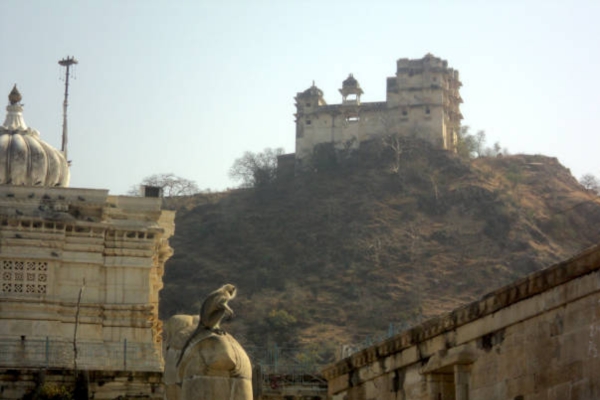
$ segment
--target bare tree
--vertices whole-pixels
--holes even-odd
[[[245,152],[243,156],[235,160],[229,172],[230,177],[237,181],[241,181],[242,187],[256,187],[254,188],[264,187],[274,182],[277,175],[277,157],[285,153],[282,148],[271,149],[273,148],[267,148],[262,152],[257,153],[249,152]]]
[[[474,137],[475,151],[477,155],[478,158],[484,156],[486,148],[485,149],[486,140],[486,136],[485,131],[482,130],[478,131]]]
[[[596,194],[600,194],[600,181],[597,177],[590,173],[587,173],[582,176],[579,180],[580,184],[587,190],[595,192]]]
[[[402,156],[405,150],[404,144],[401,138],[398,134],[391,134],[383,137],[383,144],[390,149],[391,149],[394,155],[394,160],[390,168],[393,173],[399,173],[400,169],[401,162]]]
[[[163,173],[159,174],[155,174],[144,178],[140,184],[132,187],[127,194],[135,196],[140,195],[140,186],[152,186],[161,188],[164,197],[185,196],[190,196],[199,193],[200,191],[196,183],[193,181],[177,176],[172,173]]]

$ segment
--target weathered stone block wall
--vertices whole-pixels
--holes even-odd
[[[336,148],[342,149],[349,144],[354,148],[370,136],[383,134],[386,128],[384,124],[386,111],[382,107],[385,103],[366,103],[359,106],[351,106],[337,105],[320,107],[299,117],[297,123],[301,128],[302,134],[296,137],[296,159],[308,159],[316,146],[323,143],[333,143]]]
[[[326,111],[304,116],[310,123],[300,120],[296,123],[303,125],[302,129],[303,135],[296,140],[296,158],[304,162],[310,159],[314,149],[318,145],[326,143],[333,143],[336,149],[341,150],[348,148],[355,149],[359,147],[361,143],[374,138],[382,138],[389,135],[413,136],[426,140],[440,148],[445,148],[447,143],[454,143],[451,139],[446,138],[447,127],[444,121],[444,112],[441,106],[423,106],[401,107],[393,109],[379,109],[369,106],[374,103],[366,103],[357,108],[358,121],[348,122],[342,113],[336,116],[337,112]],[[338,106],[326,106],[332,108]]]
[[[439,318],[427,322],[373,347],[364,350],[328,368],[323,372],[329,383],[329,391],[334,399],[362,400],[371,399],[459,400],[522,399],[590,400],[600,398],[600,247],[595,247],[570,260],[534,274],[496,291],[478,301]]]

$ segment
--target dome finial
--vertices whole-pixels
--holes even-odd
[[[59,186],[64,187],[68,186],[70,173],[68,163],[63,153],[40,139],[39,132],[27,126],[22,115],[23,107],[20,103],[22,97],[15,84],[9,95],[10,104],[6,108],[7,114],[4,122],[0,127],[0,185],[11,185],[44,186],[48,187]]]
[[[17,104],[21,101],[22,97],[15,84],[13,88],[8,97],[11,105]]]

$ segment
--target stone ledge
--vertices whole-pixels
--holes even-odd
[[[441,334],[454,330],[459,327],[539,294],[600,269],[600,245],[596,245],[569,259],[537,272],[531,274],[510,284],[484,295],[481,299],[456,309],[449,313],[433,318],[403,332],[381,343],[372,346],[354,354],[347,358],[325,368],[322,373],[328,381],[368,364],[381,357],[397,353]]]

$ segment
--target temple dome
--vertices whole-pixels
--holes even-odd
[[[307,89],[303,92],[299,93],[297,97],[305,98],[312,97],[323,97],[323,93],[322,90],[317,87],[314,82],[313,82],[312,86]]]
[[[343,81],[342,86],[344,88],[360,88],[360,86],[358,82],[353,76],[353,74],[349,74],[348,78]]]
[[[354,75],[350,73],[348,77],[342,83],[342,88],[338,91],[343,95],[343,104],[360,104],[360,96],[364,93]]]
[[[23,107],[20,103],[21,97],[15,85],[9,96],[9,104],[6,108],[7,112],[6,119],[0,127],[0,184],[5,184],[35,186],[57,186],[64,187],[68,186],[70,174],[68,163],[62,152],[40,139],[38,130],[27,127],[22,115]]]

